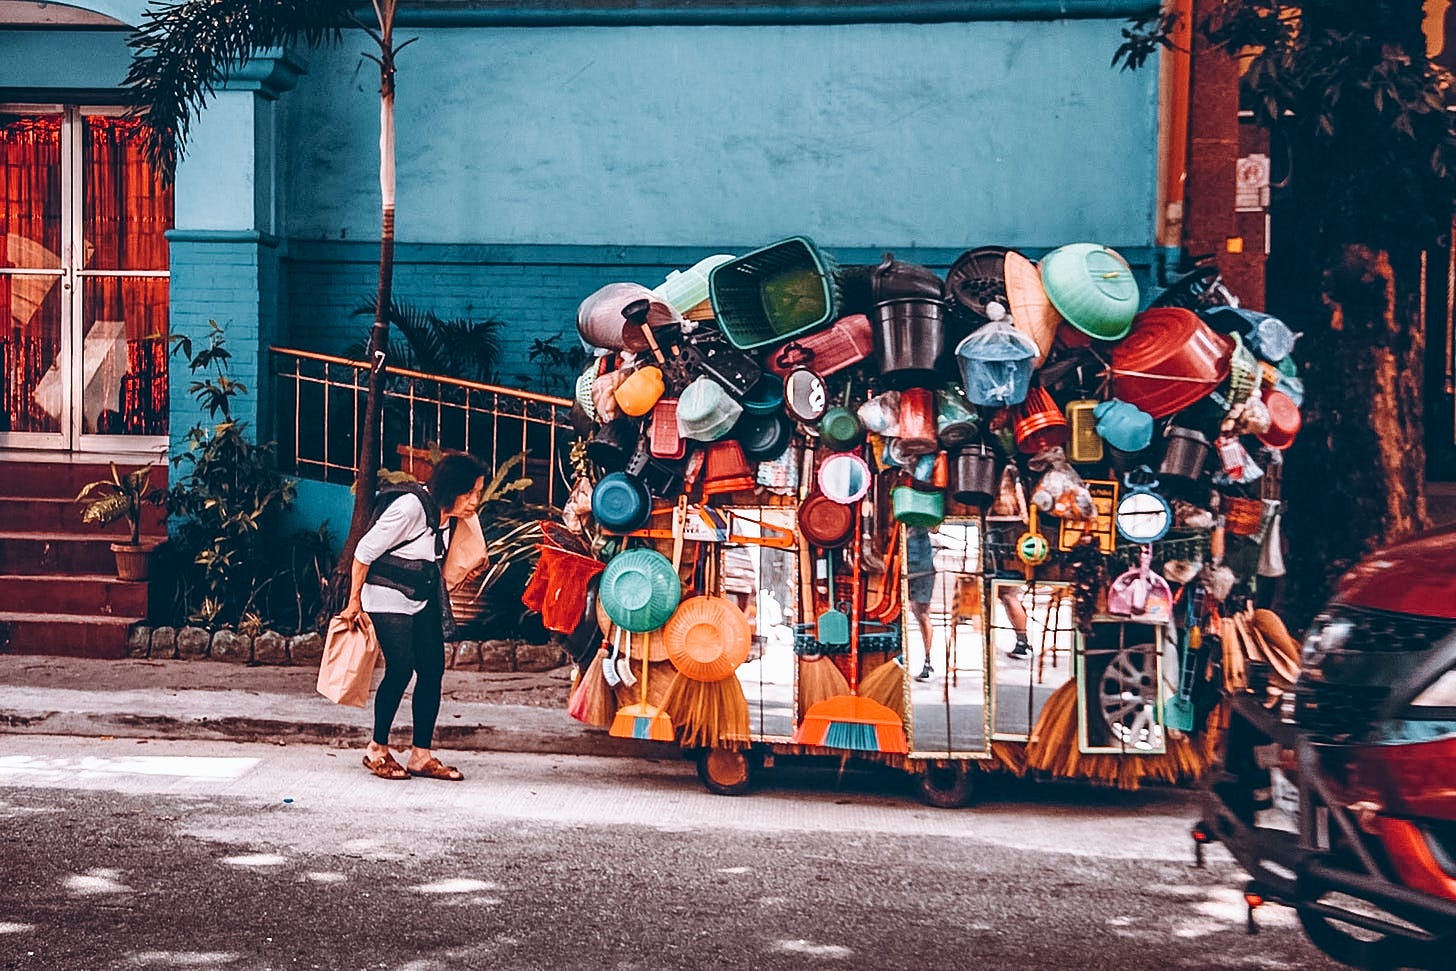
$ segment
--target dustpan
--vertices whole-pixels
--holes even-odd
[[[1166,727],[1185,732],[1192,731],[1195,725],[1196,712],[1191,698],[1196,676],[1195,659],[1201,645],[1201,631],[1196,624],[1194,598],[1191,588],[1185,588],[1184,595],[1187,601],[1186,624],[1182,640],[1180,659],[1180,679],[1178,693],[1166,700],[1164,706],[1164,723]]]
[[[1108,613],[1129,617],[1136,622],[1157,625],[1167,624],[1172,618],[1173,600],[1170,586],[1160,575],[1150,569],[1152,544],[1144,544],[1141,548],[1140,565],[1130,569],[1113,581],[1108,592]]]
[[[833,558],[831,553],[826,556],[828,564],[828,596],[830,608],[819,615],[816,622],[816,638],[820,644],[832,646],[842,646],[850,643],[850,619],[835,600],[835,582]]]
[[[673,741],[675,737],[671,720],[661,709],[647,703],[648,693],[650,644],[651,634],[647,635],[649,641],[642,653],[641,700],[637,703],[620,708],[616,713],[608,734],[615,737],[667,741]]]
[[[856,521],[855,528],[851,608],[854,615],[850,624],[849,641],[850,647],[849,694],[835,696],[816,703],[808,709],[794,736],[795,744],[822,746],[848,750],[905,754],[909,751],[903,719],[887,706],[859,695],[859,625],[863,592],[861,572],[862,554],[861,532]]]

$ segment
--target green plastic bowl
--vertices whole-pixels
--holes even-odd
[[[933,528],[940,525],[945,518],[944,497],[943,493],[918,490],[908,486],[897,486],[892,491],[892,506],[894,518],[907,526]]]
[[[1044,291],[1056,309],[1072,326],[1095,339],[1107,341],[1120,340],[1128,333],[1140,302],[1140,293],[1129,264],[1122,256],[1110,248],[1094,243],[1073,243],[1061,247],[1046,255],[1040,263]]]
[[[636,549],[621,553],[611,560],[603,572],[598,594],[599,601],[612,622],[623,629],[635,633],[651,632],[662,628],[675,612],[681,599],[682,584],[670,561],[656,550]]]

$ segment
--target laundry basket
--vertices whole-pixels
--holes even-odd
[[[791,237],[713,268],[709,276],[710,298],[720,330],[733,346],[746,351],[773,345],[826,325],[835,319],[839,296],[835,263],[806,237]]]

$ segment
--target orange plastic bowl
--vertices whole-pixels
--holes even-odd
[[[736,605],[721,597],[696,596],[683,601],[664,628],[663,635],[669,659],[677,670],[685,676],[701,682],[716,682],[729,677],[749,656],[752,640],[752,631],[749,621]]]

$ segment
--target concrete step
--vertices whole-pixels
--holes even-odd
[[[119,659],[127,656],[127,639],[130,628],[141,618],[129,617],[86,617],[64,614],[0,611],[0,654],[32,654],[77,657]]]
[[[59,576],[0,575],[0,605],[46,611],[57,614],[91,617],[140,617],[146,615],[148,608],[148,584],[144,582],[126,582],[118,580],[114,573]]]
[[[28,531],[0,531],[0,574],[34,576],[38,575],[115,574],[115,557],[110,548],[113,539],[109,537],[58,532]]]
[[[0,496],[73,499],[87,483],[110,477],[110,465],[105,462],[47,462],[3,461],[0,465]],[[164,464],[152,465],[150,487],[164,489],[168,486],[168,467]],[[123,474],[146,464],[145,459],[116,463],[119,472]]]
[[[99,535],[125,539],[129,534],[129,527],[124,518],[100,528],[81,521],[81,509],[70,499],[34,497],[17,497],[0,495],[0,531],[41,531]],[[142,523],[142,535],[160,537],[166,534],[166,513],[164,509],[150,505],[143,508]]]

